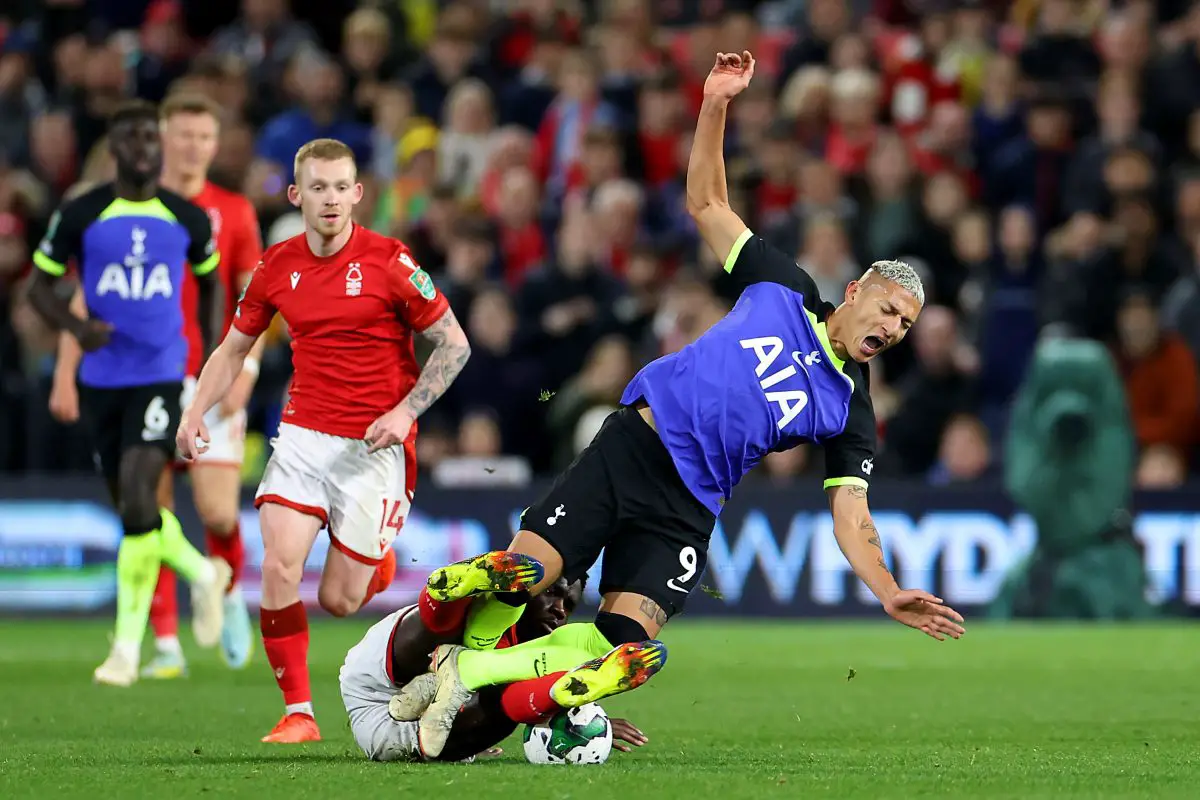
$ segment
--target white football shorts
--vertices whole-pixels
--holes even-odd
[[[269,501],[318,517],[328,527],[332,545],[352,559],[368,565],[378,564],[392,544],[411,508],[416,475],[415,447],[410,443],[369,454],[365,440],[337,436],[282,422],[256,496],[256,508]]]
[[[398,722],[389,715],[388,706],[391,697],[397,691],[387,673],[387,658],[393,632],[403,615],[416,610],[416,606],[409,606],[387,616],[369,629],[361,641],[349,650],[339,674],[340,690],[355,741],[366,756],[373,761],[420,760],[417,722]]]

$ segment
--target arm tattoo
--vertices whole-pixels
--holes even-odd
[[[860,529],[868,533],[867,543],[878,549],[880,553],[877,559],[877,565],[886,570],[888,568],[882,554],[882,547],[880,537],[877,529],[873,521],[869,517],[860,523]]]
[[[403,402],[406,408],[414,417],[418,417],[431,407],[436,400],[441,397],[462,370],[471,354],[469,344],[451,343],[450,333],[459,327],[453,311],[447,310],[445,314],[428,328],[420,332],[422,336],[434,343],[435,347],[422,369],[418,379]]]
[[[668,615],[659,605],[649,598],[644,598],[641,602],[639,610],[648,618],[652,619],[660,628],[668,622]]]

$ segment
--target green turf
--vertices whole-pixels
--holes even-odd
[[[229,673],[213,654],[192,652],[192,676],[184,681],[140,684],[127,690],[91,686],[90,671],[106,653],[105,626],[98,623],[0,622],[0,798],[250,797],[259,800],[291,798],[589,798],[636,796],[640,800],[827,797],[848,798],[985,797],[1035,798],[1200,797],[1200,638],[1193,627],[974,626],[965,640],[940,644],[900,627],[883,625],[675,624],[665,634],[671,662],[647,687],[605,704],[611,714],[628,716],[651,737],[648,746],[598,767],[533,767],[522,762],[518,738],[507,740],[503,759],[470,765],[374,764],[361,759],[346,728],[335,681],[342,656],[371,620],[316,624],[313,633],[312,671],[317,711],[326,742],[291,748],[258,743],[282,711],[277,691],[261,657],[244,673]]]

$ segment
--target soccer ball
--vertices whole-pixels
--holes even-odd
[[[591,703],[560,712],[544,724],[526,726],[523,737],[524,752],[528,761],[533,764],[602,764],[607,760],[612,748],[612,728],[608,716],[598,704]]]

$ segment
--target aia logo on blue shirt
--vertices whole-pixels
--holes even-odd
[[[767,373],[774,368],[776,360],[784,350],[782,338],[772,336],[738,340],[743,349],[753,350],[758,360],[755,372],[767,401],[779,405],[782,416],[776,426],[781,431],[801,413],[809,402],[808,392],[798,389],[774,389],[777,385],[799,374],[796,365],[787,363],[777,370]],[[815,356],[815,352],[804,358]]]

